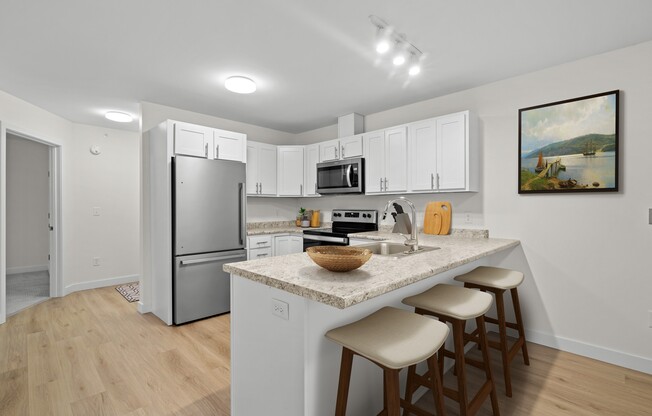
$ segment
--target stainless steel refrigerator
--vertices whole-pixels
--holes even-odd
[[[246,164],[234,161],[214,160],[176,155],[173,159],[173,239],[174,243],[173,306],[174,324],[181,324],[230,311],[230,276],[221,269],[225,263],[246,260],[245,240],[246,236]]]

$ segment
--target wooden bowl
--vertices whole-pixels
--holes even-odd
[[[346,272],[357,269],[366,263],[372,257],[372,252],[368,249],[345,246],[314,246],[306,249],[307,254],[316,264],[330,271],[337,272]]]

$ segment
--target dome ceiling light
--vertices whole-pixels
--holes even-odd
[[[128,123],[133,121],[133,116],[123,112],[113,111],[109,111],[105,113],[105,118],[112,121],[122,123]]]
[[[225,88],[230,91],[235,93],[244,94],[249,94],[255,92],[257,88],[255,83],[252,79],[242,76],[232,76],[227,78],[225,82]]]

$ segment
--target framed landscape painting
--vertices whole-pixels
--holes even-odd
[[[519,110],[519,194],[542,193],[599,192],[611,192],[618,191],[618,145],[619,141],[618,114],[619,90],[608,92],[526,108]]]

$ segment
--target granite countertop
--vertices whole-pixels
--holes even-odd
[[[450,236],[436,236],[419,234],[419,244],[440,247],[440,249],[398,259],[384,257],[375,255],[361,268],[347,273],[337,273],[326,270],[318,266],[304,253],[226,264],[224,270],[230,273],[319,302],[343,309],[481,258],[520,245],[519,240]],[[355,238],[380,239],[397,242],[404,242],[402,235],[380,232],[354,234]]]
[[[287,233],[302,234],[305,229],[313,229],[326,228],[330,227],[331,223],[325,223],[317,228],[307,228],[297,227],[294,221],[272,221],[268,222],[255,222],[247,223],[247,236],[274,234],[285,234]]]

